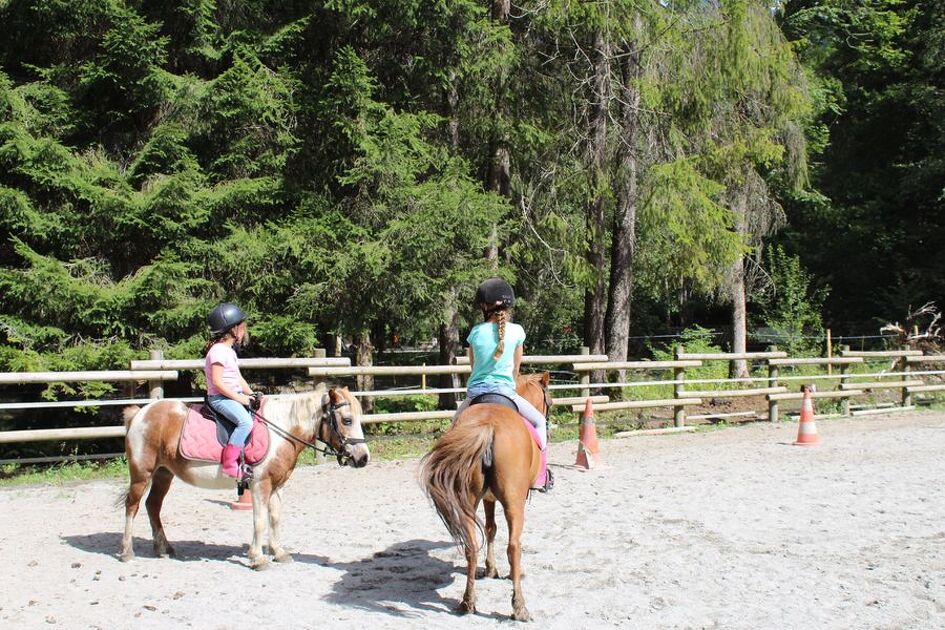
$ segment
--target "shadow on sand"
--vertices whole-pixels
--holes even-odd
[[[173,560],[189,562],[211,560],[221,560],[241,563],[245,563],[246,546],[220,545],[200,541],[172,540],[171,544],[175,552]],[[100,554],[117,558],[120,550],[122,534],[118,532],[108,532],[85,535],[64,536],[63,540],[71,546],[84,552]],[[136,554],[142,558],[154,558],[152,540],[149,538],[133,537],[133,544]]]
[[[452,584],[457,573],[462,573],[464,568],[432,556],[431,551],[454,547],[451,541],[430,541],[416,539],[395,544],[364,559],[346,563],[329,561],[321,557],[293,554],[297,562],[312,563],[342,571],[342,576],[332,585],[332,592],[325,600],[335,604],[402,617],[416,616],[421,611],[454,614],[459,601],[441,597],[437,590]]]
[[[332,592],[324,599],[333,604],[405,618],[417,616],[424,610],[450,616],[457,613],[458,600],[444,598],[436,591],[452,584],[456,578],[464,576],[464,567],[432,556],[431,551],[454,547],[451,541],[430,541],[416,539],[398,543],[363,559],[350,562],[334,562],[325,556],[292,552],[294,562],[333,569],[343,573],[332,585]],[[246,564],[246,546],[222,545],[190,540],[173,540],[172,545],[176,553],[170,561],[196,562],[217,561]],[[117,558],[122,536],[118,531],[84,535],[64,536],[63,540],[71,546],[82,551]],[[140,558],[154,558],[151,538],[134,537],[134,547]],[[505,616],[479,613],[480,617],[507,620]]]

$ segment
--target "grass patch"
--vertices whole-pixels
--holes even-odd
[[[127,478],[127,465],[125,457],[110,460],[76,461],[42,465],[34,464],[29,465],[7,464],[0,466],[0,487],[24,485],[65,485],[73,482],[103,479]]]

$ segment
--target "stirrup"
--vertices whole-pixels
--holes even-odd
[[[551,469],[549,467],[546,471],[546,480],[544,486],[538,489],[539,492],[546,493],[550,491],[554,486],[555,483],[553,474]]]

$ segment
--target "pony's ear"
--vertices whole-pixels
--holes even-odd
[[[550,381],[550,372],[546,371],[541,374],[541,376],[540,381],[546,390],[548,386]]]
[[[343,400],[342,396],[334,386],[328,392],[329,399],[332,405],[337,404]]]

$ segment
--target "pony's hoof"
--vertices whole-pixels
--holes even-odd
[[[264,559],[259,559],[251,562],[251,568],[257,571],[264,571],[270,567],[269,561],[263,558]]]
[[[462,614],[469,614],[476,613],[475,603],[463,600],[458,607],[457,611]]]
[[[293,563],[294,561],[293,557],[288,552],[283,552],[274,556],[274,562],[289,564],[287,563]]]
[[[158,548],[154,549],[156,557],[161,558],[171,558],[176,556],[175,552],[173,548],[169,546],[162,548]]]
[[[479,572],[478,571],[477,577],[482,578],[490,578],[494,579],[499,577],[499,573],[495,567],[487,567]]]
[[[127,552],[122,552],[119,557],[121,562],[129,562],[135,559],[135,555],[133,551]]]
[[[516,621],[523,622],[528,622],[532,621],[532,617],[526,608],[523,605],[521,608],[517,609],[513,612],[512,618]]]

